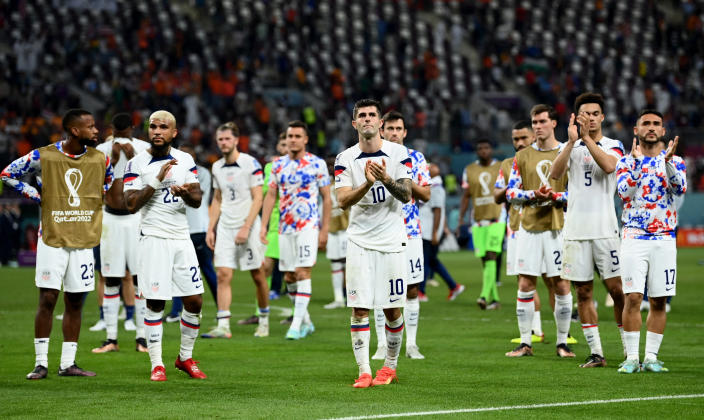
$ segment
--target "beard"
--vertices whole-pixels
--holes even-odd
[[[88,137],[90,138],[79,138],[79,142],[81,146],[88,147],[96,147],[98,143],[97,139],[95,139]]]
[[[667,142],[664,136],[657,137],[655,141],[646,140],[648,136],[638,136],[638,139],[640,143],[653,144],[655,144],[659,142],[662,142],[667,145]]]

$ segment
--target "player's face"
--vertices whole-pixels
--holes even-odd
[[[512,140],[515,151],[519,151],[527,147],[533,143],[535,139],[532,131],[528,128],[524,128],[517,130],[512,130]]]
[[[157,149],[165,149],[169,147],[173,139],[177,135],[177,131],[173,122],[158,118],[150,119],[149,123],[148,134],[151,145]]]
[[[276,146],[276,150],[279,155],[282,156],[288,153],[288,149],[287,145],[286,140],[284,137],[283,139],[279,139]]]
[[[304,150],[306,145],[308,141],[308,137],[304,128],[300,127],[289,127],[286,132],[286,144],[289,152],[296,154]]]
[[[634,134],[637,136],[639,141],[652,144],[656,143],[665,137],[665,129],[662,118],[654,114],[646,114],[640,117],[634,130]]]
[[[98,143],[98,134],[99,132],[95,124],[94,117],[91,115],[83,115],[80,120],[79,124],[76,124],[77,132],[77,136],[81,145],[84,146],[90,146],[95,147]]]
[[[589,121],[589,125],[588,129],[590,133],[596,132],[601,129],[601,125],[604,119],[604,115],[599,105],[595,103],[586,103],[581,105],[578,111],[579,114],[587,116]]]
[[[404,123],[402,119],[398,119],[396,120],[388,121],[384,122],[381,132],[384,139],[395,143],[403,145],[403,142],[407,134],[407,130],[405,128]]]
[[[476,150],[477,156],[480,160],[485,161],[491,159],[492,155],[492,148],[490,144],[488,143],[483,142],[478,144]]]
[[[356,117],[352,122],[353,127],[365,138],[370,139],[374,137],[380,133],[381,119],[378,111],[375,106],[369,106],[367,107],[363,107],[359,109]]]
[[[227,130],[217,131],[216,134],[216,142],[218,147],[223,154],[228,154],[232,152],[237,147],[238,141],[238,137],[234,136],[232,130],[228,129]]]
[[[548,112],[545,112],[532,116],[531,121],[532,128],[536,139],[542,141],[546,140],[552,137],[557,123],[556,121],[550,119]]]

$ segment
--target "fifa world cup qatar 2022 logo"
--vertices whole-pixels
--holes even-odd
[[[79,169],[75,168],[69,168],[65,173],[64,178],[69,191],[69,195],[68,202],[69,206],[74,207],[80,206],[80,198],[78,195],[78,189],[82,182],[82,173]]]

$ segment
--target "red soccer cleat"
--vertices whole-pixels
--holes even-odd
[[[199,362],[194,360],[190,358],[182,362],[178,356],[175,363],[175,367],[189,374],[191,378],[198,379],[204,379],[208,376],[200,370],[197,365]]]
[[[353,387],[358,388],[367,388],[372,386],[372,378],[370,374],[366,373],[360,375],[353,385]]]
[[[151,381],[165,381],[167,380],[165,372],[165,368],[162,366],[156,366],[153,370],[150,377]]]
[[[372,382],[374,386],[381,385],[387,385],[394,381],[398,382],[398,379],[396,375],[396,370],[385,366],[376,372],[376,376]]]

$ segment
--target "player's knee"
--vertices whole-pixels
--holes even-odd
[[[155,312],[160,312],[164,310],[165,306],[165,301],[161,300],[159,300],[147,299],[147,308],[152,311]]]
[[[578,285],[576,288],[577,294],[577,298],[579,302],[591,301],[593,293],[593,291],[591,287],[585,284],[581,285]]]
[[[106,276],[105,281],[106,286],[111,287],[115,287],[120,286],[122,282],[122,278],[112,277],[107,277]]]
[[[57,301],[59,292],[58,290],[50,289],[41,289],[40,294],[39,305],[39,309],[44,310],[53,311]]]
[[[232,275],[232,274],[231,270],[226,269],[218,268],[216,272],[216,275],[218,283],[229,283],[231,279]]]
[[[643,298],[643,295],[639,293],[630,293],[625,296],[625,305],[627,309],[640,311],[640,304]]]
[[[295,280],[298,281],[309,279],[311,278],[311,270],[307,268],[297,268],[295,272]]]
[[[82,307],[85,293],[84,292],[76,293],[68,293],[64,293],[65,298],[64,300],[65,306],[66,311],[80,311]]]
[[[361,320],[361,319],[369,316],[369,311],[368,309],[360,308],[353,308],[353,317],[359,320]]]
[[[418,291],[419,289],[417,284],[412,284],[414,285],[408,285],[407,292],[407,299],[414,299],[418,297]]]
[[[649,297],[650,311],[659,312],[664,312],[666,308],[666,297]]]

